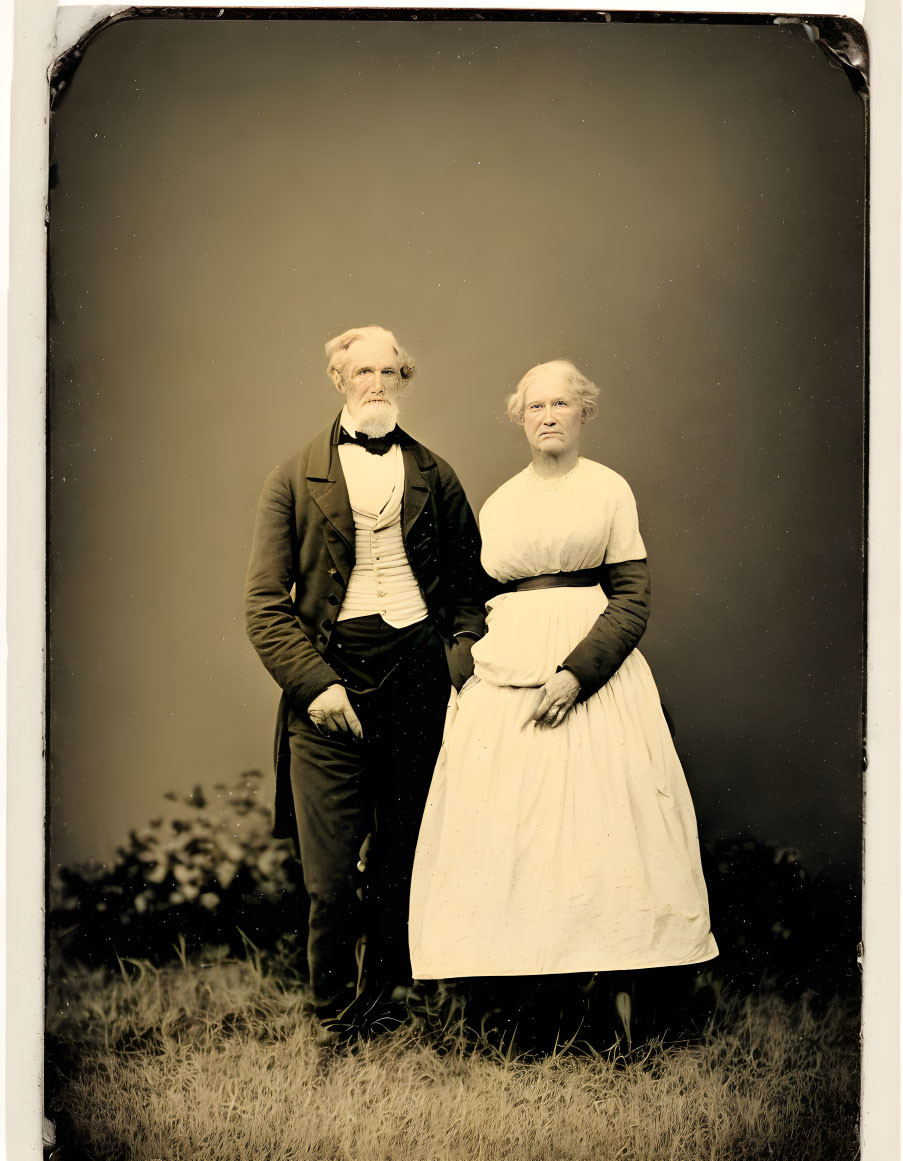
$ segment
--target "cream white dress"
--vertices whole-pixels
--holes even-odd
[[[600,690],[575,707],[557,728],[540,727],[531,721],[543,686],[608,605],[599,586],[528,590],[500,595],[488,603],[487,634],[474,646],[475,674],[453,701],[422,824],[413,870],[409,932],[413,974],[417,979],[601,971],[693,963],[715,957],[692,802],[648,665],[636,649]],[[492,494],[480,513],[484,568],[501,582],[552,572],[577,570],[646,557],[633,496],[624,478],[605,466],[582,458],[566,477],[546,483],[529,466]]]

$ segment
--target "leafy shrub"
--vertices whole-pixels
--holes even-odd
[[[264,951],[280,947],[304,974],[307,902],[300,867],[288,842],[271,837],[269,795],[260,793],[268,783],[258,771],[248,771],[231,786],[217,784],[208,798],[198,786],[190,795],[166,794],[173,807],[168,814],[131,833],[111,865],[61,870],[50,911],[50,930],[63,955],[92,963],[116,964],[116,957],[142,957],[158,964],[184,950],[223,944],[238,954],[246,937]],[[744,994],[759,987],[778,987],[786,996],[815,992],[826,996],[858,993],[859,906],[857,889],[825,876],[810,876],[796,852],[742,835],[705,842],[703,857],[713,928],[720,950],[719,958],[700,968],[696,985]]]
[[[233,786],[217,783],[208,798],[198,786],[190,795],[165,794],[178,808],[130,833],[126,843],[118,848],[112,866],[91,865],[61,870],[52,894],[50,927],[64,954],[90,962],[115,962],[116,956],[143,956],[160,963],[182,949],[221,944],[238,951],[244,936],[265,949],[291,937],[303,944],[307,906],[299,865],[288,842],[272,838],[269,806],[261,803],[261,772],[248,770]]]
[[[712,927],[721,953],[708,970],[735,990],[744,993],[758,986],[776,986],[787,996],[815,992],[828,997],[837,994],[857,994],[859,987],[860,904],[858,886],[826,875],[811,875],[800,862],[799,852],[742,835],[703,843],[703,866],[708,888]]]

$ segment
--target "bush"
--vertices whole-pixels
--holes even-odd
[[[89,963],[115,965],[117,957],[142,957],[158,964],[186,950],[222,944],[238,954],[245,938],[264,951],[280,946],[300,975],[306,971],[305,956],[307,901],[299,865],[288,842],[271,836],[269,801],[261,803],[261,791],[268,782],[258,771],[248,771],[231,786],[218,783],[209,799],[198,786],[190,795],[167,794],[171,812],[130,833],[111,866],[61,870],[50,911],[50,931],[63,954]],[[795,851],[743,835],[704,842],[703,857],[713,928],[721,955],[699,969],[695,988],[722,988],[744,994],[760,987],[778,988],[787,996],[813,992],[825,996],[858,994],[859,905],[856,887],[807,873]]]
[[[707,970],[741,994],[760,986],[777,987],[787,997],[813,991],[828,998],[836,994],[857,995],[860,986],[857,956],[861,935],[859,890],[853,883],[845,885],[828,875],[811,876],[802,865],[797,850],[765,843],[747,834],[703,843],[703,866],[709,893],[711,919],[720,954]]]
[[[237,952],[245,937],[264,949],[293,938],[303,945],[307,907],[300,867],[288,842],[272,838],[269,806],[261,804],[261,772],[248,770],[233,786],[217,783],[209,799],[198,786],[190,795],[165,794],[178,808],[129,834],[128,842],[118,848],[112,866],[91,865],[61,870],[51,895],[50,928],[64,954],[92,963],[115,962],[117,956],[142,956],[158,963],[187,948],[224,944]]]

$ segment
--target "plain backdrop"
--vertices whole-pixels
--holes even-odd
[[[624,474],[634,489],[653,574],[653,616],[642,646],[674,722],[704,839],[743,833],[801,849],[804,864],[858,882],[862,746],[865,120],[847,76],[796,25],[459,20],[172,19],[126,19],[101,32],[88,46],[58,99],[51,119],[49,479],[49,864],[108,858],[130,828],[159,812],[163,792],[229,780],[248,767],[269,768],[277,691],[245,639],[240,597],[257,499],[265,473],[333,419],[341,402],[325,375],[323,342],[346,327],[375,321],[393,329],[419,362],[402,425],[455,466],[475,508],[527,459],[522,433],[504,417],[504,396],[532,363],[568,356],[602,387],[600,415],[586,430],[583,452]]]

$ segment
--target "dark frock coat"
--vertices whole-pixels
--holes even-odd
[[[276,798],[274,835],[298,840],[291,786],[286,714],[290,705],[302,713],[325,688],[340,681],[326,655],[355,560],[355,527],[345,479],[338,451],[340,418],[268,475],[258,507],[251,556],[245,587],[245,608],[247,633],[264,664],[283,691],[278,713],[275,742]],[[485,627],[485,600],[491,589],[480,563],[480,540],[476,521],[452,467],[404,432],[399,432],[406,476],[402,508],[402,534],[406,552],[434,624],[446,643],[462,632],[481,636]]]

